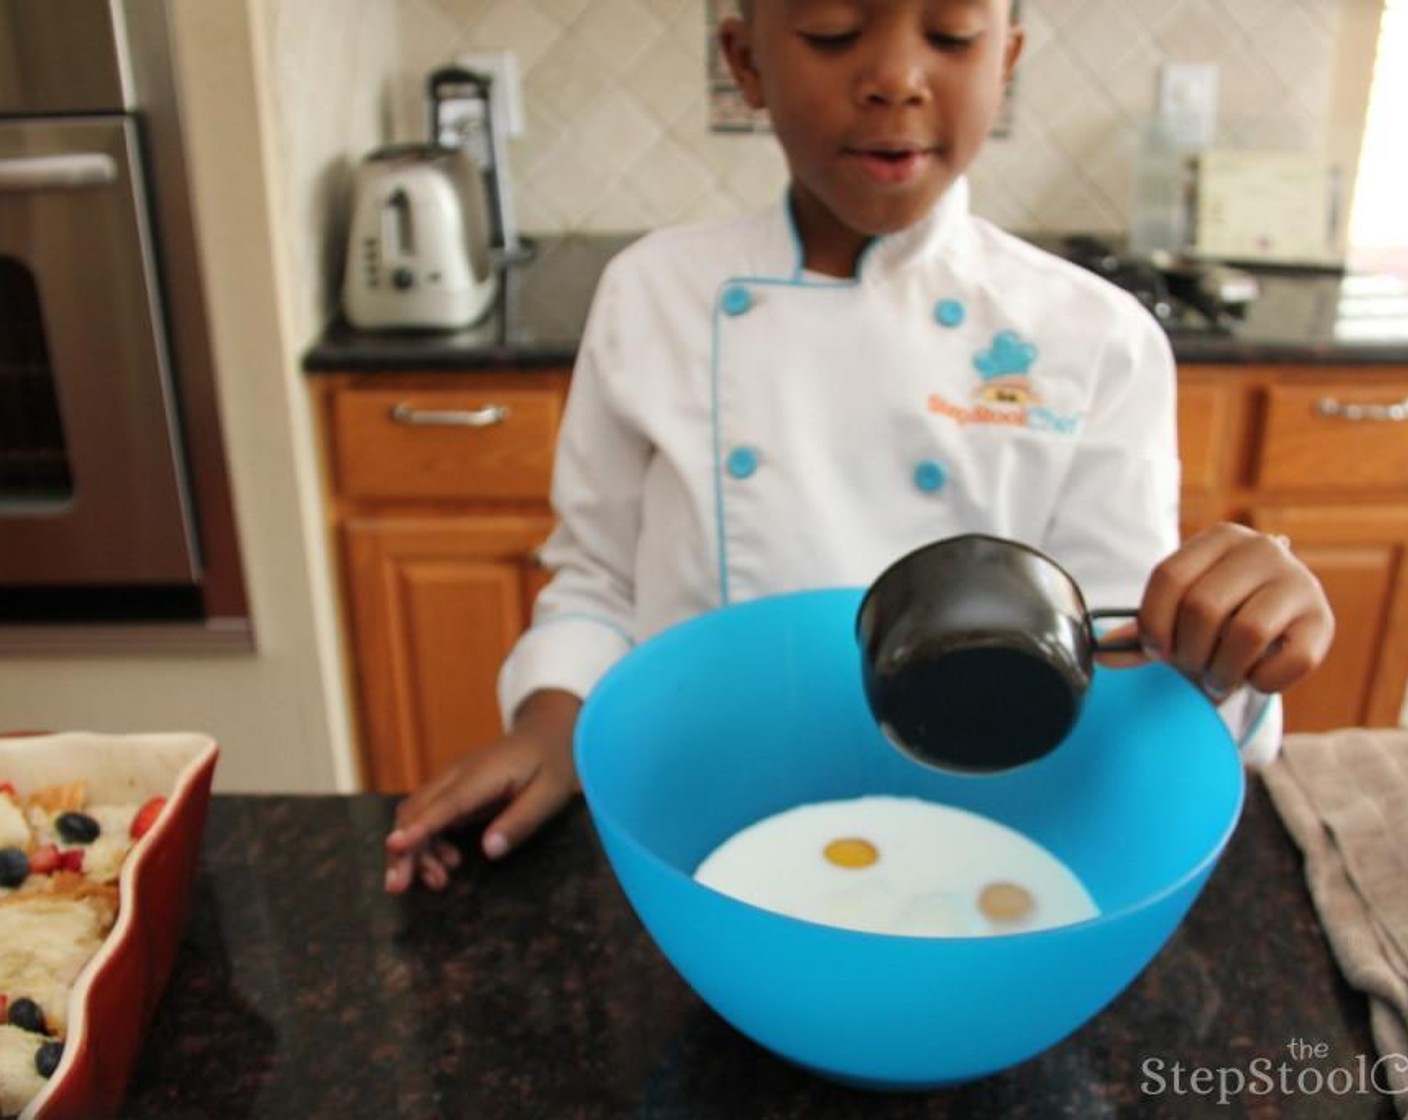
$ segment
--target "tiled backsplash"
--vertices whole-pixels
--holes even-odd
[[[402,100],[398,86],[390,92],[383,77],[401,69],[395,57],[400,36],[396,9],[381,0],[266,0],[258,27],[269,67],[269,113],[277,176],[274,186],[291,276],[288,292],[294,337],[309,338],[335,309],[345,250],[345,225],[354,161],[402,126],[391,119],[388,104]]]
[[[756,208],[779,196],[786,170],[772,138],[708,132],[704,0],[402,0],[397,4],[400,82],[395,140],[424,137],[423,76],[461,51],[511,49],[517,53],[524,84],[527,130],[510,151],[520,223],[528,231],[621,231]],[[1006,227],[1031,231],[1084,230],[1122,232],[1128,227],[1137,139],[1153,106],[1158,66],[1164,61],[1213,62],[1220,68],[1220,144],[1320,152],[1325,145],[1338,27],[1342,0],[1023,0],[1028,42],[1019,70],[1012,135],[989,143],[971,173],[975,209]]]

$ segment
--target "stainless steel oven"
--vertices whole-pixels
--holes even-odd
[[[213,390],[163,0],[0,0],[0,621],[237,617],[245,613]]]

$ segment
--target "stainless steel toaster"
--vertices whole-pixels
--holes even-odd
[[[464,150],[425,144],[405,144],[373,150],[356,168],[343,291],[344,313],[353,325],[365,329],[406,328],[451,330],[470,326],[488,314],[498,290],[498,276],[489,251],[490,221],[482,178]]]

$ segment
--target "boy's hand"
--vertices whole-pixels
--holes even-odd
[[[1247,682],[1265,693],[1281,692],[1308,674],[1326,657],[1334,632],[1334,618],[1319,581],[1282,541],[1239,525],[1223,523],[1195,535],[1156,568],[1147,585],[1139,613],[1139,634],[1149,656],[1167,661],[1199,684],[1217,701]]]
[[[461,858],[458,850],[438,834],[507,801],[483,832],[482,847],[487,858],[497,859],[526,839],[566,803],[579,788],[572,756],[572,732],[581,701],[563,692],[536,693],[523,705],[512,732],[497,742],[471,752],[403,800],[397,808],[395,829],[386,837],[386,891],[401,894],[418,879],[431,889],[442,890]]]

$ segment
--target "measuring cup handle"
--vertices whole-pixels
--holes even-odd
[[[1136,634],[1130,637],[1109,641],[1096,637],[1093,646],[1094,652],[1103,653],[1142,652],[1140,637]],[[1139,613],[1137,608],[1129,609],[1112,608],[1089,611],[1087,617],[1092,623],[1097,620],[1109,618],[1136,619]]]

